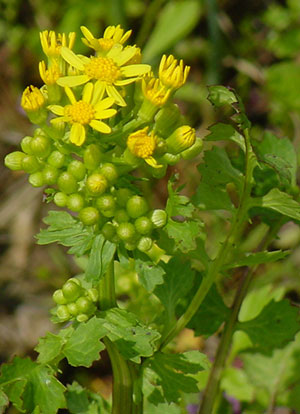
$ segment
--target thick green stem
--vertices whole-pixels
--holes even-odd
[[[206,275],[186,311],[179,319],[173,328],[163,337],[160,348],[165,347],[188,323],[197,311],[216,279],[220,271],[228,256],[230,250],[234,249],[240,234],[245,217],[248,209],[248,205],[251,189],[252,172],[254,167],[253,158],[253,154],[251,148],[249,134],[248,130],[245,130],[245,136],[246,152],[245,157],[246,159],[244,184],[240,201],[231,229],[226,239],[222,245],[216,258],[211,264]]]

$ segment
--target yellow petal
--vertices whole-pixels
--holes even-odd
[[[120,106],[126,106],[126,103],[122,97],[119,93],[114,86],[110,85],[106,85],[106,89],[108,96],[113,98],[116,104]]]
[[[91,79],[86,75],[73,75],[75,76],[70,76],[62,77],[57,80],[57,84],[64,87],[66,86],[73,87],[81,85],[89,81]]]
[[[92,97],[93,89],[93,84],[91,83],[87,83],[84,87],[82,95],[82,100],[85,102],[90,103]]]
[[[72,104],[76,103],[76,99],[74,94],[72,90],[68,87],[63,88],[65,89],[65,93],[66,93],[69,99]]]
[[[72,143],[78,146],[82,145],[84,143],[86,135],[86,133],[85,129],[83,125],[78,123],[74,123],[71,128],[70,134],[70,138],[69,138]]]
[[[101,100],[104,94],[105,90],[105,82],[101,81],[98,80],[94,85],[94,91],[92,99],[91,104],[94,105],[100,100]]]
[[[67,117],[63,116],[59,117],[57,117],[50,120],[51,123],[55,124],[58,123],[67,122],[70,120]]]
[[[80,28],[85,38],[89,41],[93,40],[94,38],[94,37],[90,31],[84,26],[80,26]]]
[[[79,57],[73,52],[68,48],[62,46],[60,50],[61,55],[63,58],[65,60],[72,66],[80,70],[84,70],[84,65]]]
[[[159,168],[163,166],[156,163],[158,162],[152,157],[147,157],[149,158],[145,158],[146,163],[152,167],[155,168]]]
[[[100,132],[105,133],[109,133],[111,132],[111,128],[106,124],[105,123],[98,120],[92,120],[89,124],[92,128]]]
[[[118,80],[114,82],[114,85],[119,86],[125,86],[134,82],[139,79],[141,78],[138,77],[132,77],[134,78],[129,78],[121,80]]]
[[[113,98],[112,97],[108,97],[100,101],[94,105],[94,109],[98,112],[102,110],[106,109],[112,106],[114,103],[115,102]]]
[[[116,54],[113,56],[111,56],[118,66],[122,66],[132,58],[134,57],[137,51],[137,48],[133,46],[129,46]],[[111,51],[113,49],[112,47]]]
[[[132,65],[128,65],[121,68],[120,69],[123,76],[129,77],[136,76],[140,76],[150,72],[151,68],[151,66],[146,64],[136,64]]]
[[[114,109],[108,109],[104,110],[96,111],[95,118],[98,119],[106,119],[111,117],[115,115],[117,111]]]
[[[62,106],[58,105],[49,105],[48,108],[50,111],[57,115],[61,115],[60,116],[64,115],[64,108]]]

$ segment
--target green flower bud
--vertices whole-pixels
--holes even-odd
[[[78,160],[74,160],[70,162],[67,169],[69,173],[70,173],[79,181],[83,180],[85,176],[86,172],[86,168],[84,164],[80,161]]]
[[[35,172],[37,173],[30,174],[28,180],[30,184],[34,187],[41,187],[45,185],[44,177],[43,176],[42,172]]]
[[[81,287],[82,285],[80,279],[76,278],[78,277],[73,277],[67,280],[70,281],[71,281],[75,283],[79,286]]]
[[[113,217],[115,212],[116,204],[115,200],[113,196],[109,194],[104,194],[96,199],[96,205],[97,207],[105,217]]]
[[[76,319],[78,322],[86,322],[89,318],[89,316],[85,314],[81,314],[77,316]]]
[[[96,224],[99,220],[100,216],[98,211],[96,208],[92,207],[84,207],[79,213],[79,219],[86,225],[92,225]]]
[[[126,210],[124,209],[120,209],[116,211],[115,210],[114,216],[114,220],[118,223],[128,222],[130,219],[130,218]]]
[[[119,175],[116,167],[111,163],[104,163],[100,169],[99,170],[100,173],[106,178],[109,183],[113,183],[117,180],[118,176]]]
[[[137,244],[134,242],[125,242],[124,245],[126,249],[130,251],[134,251],[137,247]]]
[[[33,153],[31,147],[31,142],[33,141],[33,137],[29,136],[25,136],[22,140],[21,143],[21,147],[23,152],[29,155],[33,155]]]
[[[49,139],[43,135],[39,135],[32,139],[31,144],[31,150],[33,154],[34,155],[41,158],[46,158],[50,154],[51,148],[51,143]]]
[[[15,151],[5,156],[4,162],[5,166],[11,170],[15,171],[22,170],[23,168],[23,160],[26,155],[23,152],[19,151]]]
[[[103,160],[103,154],[99,148],[96,144],[91,144],[85,149],[83,157],[85,167],[89,170],[94,170],[99,167],[99,165],[101,161],[102,158]]]
[[[34,155],[25,155],[22,161],[22,169],[26,172],[30,174],[31,174],[38,171],[42,168],[42,166]]]
[[[203,143],[201,138],[197,137],[194,144],[189,148],[181,152],[181,157],[186,160],[189,160],[195,157],[200,154],[203,148]]]
[[[65,298],[68,302],[75,301],[82,293],[82,288],[76,283],[72,280],[69,280],[63,285],[62,290],[63,294]]]
[[[133,195],[128,201],[126,205],[126,209],[128,213],[131,218],[137,218],[144,215],[148,210],[148,206],[147,201],[142,197],[137,195]]]
[[[155,118],[155,132],[164,137],[168,137],[172,132],[176,128],[180,125],[181,115],[179,108],[176,104],[169,103],[162,107],[156,115]]]
[[[154,209],[151,215],[151,220],[155,228],[160,228],[164,226],[166,224],[167,220],[167,214],[164,210],[160,209]]]
[[[134,239],[136,235],[136,231],[134,226],[132,223],[126,222],[128,223],[122,223],[118,226],[117,230],[117,234],[122,241],[129,242],[133,240]]]
[[[101,230],[103,235],[107,240],[112,241],[116,234],[116,230],[115,226],[114,226],[110,223],[105,223]]]
[[[153,244],[153,240],[149,237],[142,237],[139,241],[137,247],[140,251],[145,252],[149,251],[151,248]]]
[[[61,192],[59,192],[54,195],[54,203],[59,207],[64,207],[66,206],[68,201],[68,197],[65,193]]]
[[[108,184],[106,179],[102,174],[98,173],[94,173],[87,178],[86,185],[87,188],[92,195],[100,195],[104,193],[107,188]]]
[[[67,304],[67,301],[63,294],[62,290],[60,289],[59,289],[54,292],[52,297],[53,297],[54,302],[59,305],[63,305]]]
[[[116,191],[116,200],[118,204],[122,207],[125,207],[130,197],[132,197],[133,194],[131,190],[127,188],[121,188]]]
[[[170,153],[166,153],[162,158],[162,161],[167,164],[172,166],[177,164],[180,160],[180,156],[179,154],[175,155]]]
[[[143,235],[146,235],[151,233],[153,228],[153,224],[151,220],[147,217],[146,216],[142,216],[136,219],[134,224],[137,231],[139,233]]]
[[[70,314],[66,305],[59,305],[56,312],[57,316],[61,321],[62,322],[66,321],[70,319]]]
[[[161,138],[158,138],[156,141],[156,145],[154,153],[156,157],[159,157],[163,155],[167,152],[168,149],[167,144],[165,140]]]
[[[48,185],[52,185],[56,184],[59,173],[59,170],[56,168],[50,165],[46,165],[46,167],[41,172],[45,183]]]
[[[69,195],[67,201],[67,205],[68,209],[75,212],[79,212],[84,206],[85,203],[83,198],[80,194],[76,193]]]
[[[95,311],[95,306],[91,300],[87,297],[81,297],[77,299],[76,304],[78,311],[78,313],[87,314],[89,315]]]
[[[72,316],[77,316],[79,313],[78,307],[77,307],[76,303],[72,302],[72,303],[67,304],[67,308],[69,312]]]
[[[87,290],[88,296],[93,302],[97,302],[99,298],[99,294],[97,289],[95,288],[91,288]]]
[[[174,154],[176,155],[189,148],[194,144],[196,138],[195,133],[195,129],[190,127],[189,125],[185,125],[176,129],[166,140],[167,145],[169,153]]]
[[[56,151],[51,152],[51,153],[48,158],[47,161],[48,164],[56,168],[62,168],[65,162],[65,155],[59,151],[56,150]]]
[[[62,173],[61,173],[57,180],[57,184],[59,189],[63,192],[67,194],[75,193],[77,191],[78,185],[76,180],[74,176],[68,172],[64,172]]]

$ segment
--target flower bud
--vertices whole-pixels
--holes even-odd
[[[56,151],[51,152],[47,160],[47,163],[52,166],[58,168],[62,168],[64,164],[65,160],[65,155],[59,151],[55,150]]]
[[[137,195],[133,195],[128,201],[126,205],[126,208],[127,212],[131,218],[137,218],[144,215],[148,210],[148,206],[147,201],[142,197]]]
[[[46,167],[42,170],[42,174],[43,178],[45,184],[49,185],[53,185],[56,184],[59,173],[59,170],[56,168],[50,165],[46,165]]]
[[[203,143],[201,138],[197,137],[193,145],[189,148],[181,152],[181,157],[186,160],[189,160],[199,155],[203,148]]]
[[[68,304],[67,303],[67,308],[69,312],[72,316],[77,316],[79,312],[78,308],[76,304],[77,303],[72,302]]]
[[[99,167],[99,165],[103,156],[102,152],[96,144],[91,144],[85,149],[83,157],[84,164],[86,168],[90,170],[94,170]]]
[[[105,217],[113,217],[115,212],[116,204],[115,200],[113,196],[109,194],[104,194],[96,199],[96,205],[97,207]]]
[[[72,280],[68,280],[63,286],[62,289],[63,295],[68,302],[74,301],[80,296],[82,292],[82,288],[76,283]]]
[[[149,251],[151,248],[153,244],[153,240],[149,237],[142,237],[139,241],[137,247],[140,251],[145,252]]]
[[[39,124],[45,122],[48,116],[47,112],[45,108],[45,104],[46,100],[41,90],[31,85],[31,86],[27,87],[23,93],[21,100],[21,105],[26,112],[31,122],[35,124]]]
[[[181,114],[179,109],[177,105],[172,103],[169,103],[162,107],[156,115],[155,118],[155,132],[159,135],[166,138],[179,126],[181,118]]]
[[[114,216],[114,220],[118,223],[128,222],[130,219],[130,218],[126,210],[124,209],[120,209],[116,211],[115,210]]]
[[[61,192],[57,192],[54,196],[54,203],[59,207],[64,207],[66,206],[68,201],[68,197],[65,193]]]
[[[163,162],[167,164],[172,166],[177,164],[180,160],[180,154],[174,155],[176,154],[166,153],[161,159]]]
[[[67,304],[67,301],[63,294],[62,290],[60,289],[59,289],[54,292],[52,297],[53,297],[54,302],[59,305],[63,305]]]
[[[36,172],[34,173],[29,175],[28,180],[30,184],[34,187],[41,187],[45,185],[46,184],[44,180],[44,178],[42,172]]]
[[[89,318],[89,316],[85,314],[79,314],[76,318],[77,321],[80,322],[86,322]]]
[[[62,322],[66,321],[70,319],[70,314],[68,309],[66,305],[59,305],[56,312],[57,316],[60,320]]]
[[[16,171],[22,170],[23,168],[23,160],[26,155],[23,152],[19,151],[15,151],[5,156],[4,162],[5,166],[11,170]]]
[[[86,182],[86,186],[91,195],[100,195],[104,193],[107,188],[108,184],[106,179],[102,174],[98,173],[94,173],[88,177]]]
[[[132,197],[133,194],[131,190],[127,188],[121,188],[116,191],[116,200],[118,204],[122,207],[125,207],[130,197]]]
[[[86,168],[84,164],[80,161],[78,160],[74,160],[70,162],[67,169],[69,173],[70,173],[79,181],[83,180],[85,176],[86,172]]]
[[[84,207],[79,213],[79,219],[86,225],[92,225],[96,224],[99,220],[100,217],[97,209],[93,207]]]
[[[144,216],[143,216],[136,219],[134,224],[137,231],[139,233],[143,235],[150,234],[153,228],[153,224],[151,220],[148,217]]]
[[[117,180],[118,176],[119,175],[116,167],[111,163],[104,163],[99,170],[100,173],[106,178],[109,183],[113,183]]]
[[[103,235],[104,236],[106,240],[112,241],[114,238],[116,234],[116,230],[115,226],[111,223],[105,223],[101,230]]]
[[[31,174],[40,170],[42,166],[42,164],[40,164],[35,156],[31,155],[25,155],[22,161],[22,169],[26,172],[30,174]]]
[[[74,194],[69,195],[67,201],[67,205],[68,209],[75,212],[79,212],[84,206],[85,203],[83,198],[80,194],[76,193],[72,193]]]
[[[126,222],[128,223],[122,223],[118,226],[117,230],[117,234],[121,240],[125,242],[129,242],[133,240],[136,234],[136,231],[134,226],[132,223]]]
[[[88,297],[94,302],[97,302],[99,298],[99,294],[97,289],[95,288],[91,288],[87,290]]]
[[[76,300],[76,304],[78,311],[79,314],[91,314],[95,310],[95,306],[92,302],[88,297],[80,297]]]
[[[196,138],[195,133],[195,129],[187,125],[185,125],[176,129],[166,140],[166,141],[168,148],[168,152],[172,154],[178,154],[187,149],[191,147],[194,143]]]
[[[164,210],[160,209],[154,209],[151,215],[151,220],[155,228],[160,228],[164,226],[166,224],[167,220],[167,214]]]
[[[41,158],[45,158],[50,154],[51,148],[51,144],[50,140],[46,137],[42,135],[40,136],[36,136],[36,137],[32,139],[30,146],[31,146],[31,150],[33,154],[34,155]]]
[[[21,145],[20,143],[23,152],[29,155],[32,155],[33,153],[31,147],[31,142],[33,141],[33,137],[29,136],[25,136],[21,141]]]
[[[77,182],[74,176],[68,172],[65,172],[61,173],[57,180],[57,183],[59,190],[67,194],[75,193],[76,192],[78,187]]]

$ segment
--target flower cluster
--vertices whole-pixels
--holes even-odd
[[[37,126],[32,136],[23,137],[21,149],[8,155],[4,161],[11,170],[23,170],[29,174],[29,182],[35,187],[46,186],[47,198],[58,206],[72,211],[85,226],[93,226],[95,233],[102,233],[106,239],[116,244],[121,243],[129,250],[138,249],[144,252],[155,261],[159,260],[161,251],[154,240],[153,230],[166,224],[166,213],[162,210],[151,210],[139,189],[130,184],[129,174],[137,168],[142,167],[147,174],[156,177],[163,177],[168,165],[173,165],[182,158],[188,159],[198,154],[202,146],[201,138],[197,138],[193,128],[183,124],[179,109],[172,101],[173,93],[185,83],[190,69],[171,55],[162,57],[156,78],[150,65],[141,63],[142,57],[141,50],[136,46],[126,45],[132,31],[125,32],[120,26],[108,26],[102,38],[97,38],[85,27],[81,27],[84,44],[92,49],[90,56],[77,55],[73,50],[75,39],[74,32],[68,35],[45,31],[41,33],[41,44],[47,59],[39,64],[40,76],[44,83],[40,89],[33,86],[27,87],[23,94],[21,104],[31,122]]]

